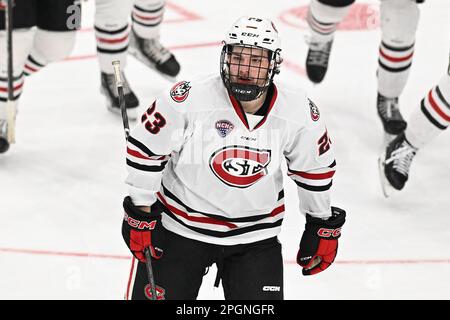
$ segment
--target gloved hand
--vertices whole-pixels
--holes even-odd
[[[338,207],[331,207],[332,211],[332,216],[326,220],[306,215],[306,221],[305,230],[302,237],[299,250],[297,256],[297,263],[304,268],[302,271],[303,275],[311,275],[316,274],[326,269],[333,263],[337,253],[338,245],[338,239],[341,233],[341,228],[345,222],[346,212]]]
[[[134,206],[130,197],[128,196],[124,198],[123,205],[125,212],[122,227],[122,235],[127,245],[135,257],[142,262],[146,262],[144,251],[146,248],[150,248],[151,256],[156,259],[161,258],[163,251],[162,247],[164,239],[165,231],[161,223],[161,213],[163,209],[163,205],[158,201],[150,207],[150,214]]]

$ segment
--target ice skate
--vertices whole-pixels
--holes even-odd
[[[327,71],[328,66],[329,58],[331,51],[333,40],[325,42],[314,41],[313,39],[307,41],[309,46],[309,48],[306,63],[306,69],[308,77],[313,83],[320,83],[324,78]]]
[[[413,159],[418,149],[412,146],[406,139],[404,133],[401,133],[391,142],[378,160],[382,187],[384,196],[388,197],[397,191],[402,190],[404,187],[409,175],[409,170]]]
[[[10,144],[8,140],[8,125],[7,120],[3,119],[0,119],[0,154],[3,153],[7,152],[10,146]]]
[[[106,97],[107,103],[107,108],[114,113],[121,115],[121,113],[115,79],[115,74],[108,74],[101,72],[101,93]],[[130,88],[125,76],[122,72],[121,77],[123,81],[124,94],[125,104],[127,111],[128,118],[131,120],[137,120],[137,108],[139,105],[138,99],[134,93]]]
[[[180,70],[180,66],[173,54],[169,51],[160,43],[159,38],[149,39],[145,39],[140,37],[131,29],[130,38],[130,42],[128,52],[140,61],[149,67],[155,70],[169,81],[174,82]]]
[[[384,130],[386,134],[385,137],[388,143],[393,140],[393,138],[401,133],[406,129],[407,125],[400,112],[398,104],[398,97],[392,98],[388,98],[378,93],[377,100],[377,108],[378,114],[382,122]]]

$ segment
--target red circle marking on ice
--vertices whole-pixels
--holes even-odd
[[[347,15],[339,25],[337,30],[349,31],[372,30],[379,27],[379,6],[375,4],[356,4],[358,3],[352,5]],[[306,19],[309,6],[302,6],[300,7],[292,8],[285,11],[280,14],[279,19],[284,23],[295,28],[302,29],[307,29],[308,25]]]

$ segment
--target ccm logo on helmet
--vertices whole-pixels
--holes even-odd
[[[241,33],[242,36],[255,37],[259,37],[259,35],[254,33],[244,32]]]
[[[155,228],[157,221],[155,220],[150,222],[142,221],[137,220],[130,217],[125,213],[124,218],[125,221],[133,228],[140,230],[149,229],[147,230],[152,230]]]
[[[341,228],[334,229],[320,228],[317,233],[319,237],[327,238],[331,237],[335,238],[340,236],[341,232]]]
[[[267,167],[271,160],[271,151],[252,148],[245,146],[235,146],[226,146],[216,151],[211,155],[209,163],[212,171],[221,181],[230,186],[241,188],[246,188],[254,184],[266,175],[267,175]]]

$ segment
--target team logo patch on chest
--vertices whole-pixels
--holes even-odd
[[[215,127],[220,137],[224,138],[230,132],[234,129],[234,125],[230,122],[227,120],[220,120],[215,123]]]
[[[271,160],[271,151],[269,150],[251,148],[246,146],[235,146],[226,146],[216,151],[211,155],[209,163],[212,171],[223,183],[233,187],[246,188],[254,184],[266,175],[267,175],[267,167]]]
[[[171,90],[170,93],[171,98],[176,102],[180,103],[184,101],[185,101],[189,94],[189,90],[191,89],[190,82],[185,81],[181,81],[174,85]]]

